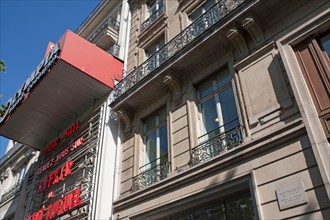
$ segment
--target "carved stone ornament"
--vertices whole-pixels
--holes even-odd
[[[170,89],[172,93],[172,97],[175,104],[175,106],[176,106],[180,105],[182,101],[181,84],[179,80],[171,74],[167,75],[163,78],[163,83],[165,83]]]
[[[121,109],[117,111],[117,117],[122,120],[123,124],[123,129],[124,133],[129,133],[131,130],[131,113],[128,111],[124,109]]]
[[[248,53],[248,50],[245,39],[242,33],[236,25],[231,28],[228,30],[226,35],[227,37],[234,45],[236,47],[239,54],[239,55],[243,55]]]
[[[248,31],[248,32],[253,40],[256,46],[260,44],[264,41],[264,37],[262,29],[260,25],[257,21],[254,15],[251,14],[243,20],[242,23],[243,28]]]

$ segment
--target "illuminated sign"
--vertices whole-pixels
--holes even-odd
[[[48,208],[43,207],[39,210],[31,215],[23,219],[26,220],[42,220],[43,218],[44,213],[47,209],[46,216],[46,220],[50,220],[55,218],[62,214],[63,214],[69,211],[82,204],[82,201],[80,197],[81,193],[81,190],[82,189],[78,188],[67,194],[62,198],[49,205]]]
[[[65,179],[65,177],[66,177],[72,173],[71,169],[73,165],[73,161],[69,160],[71,161],[66,162],[61,168],[56,169],[53,171],[47,176],[40,181],[38,189],[38,193],[40,193],[61,181]]]
[[[37,171],[37,175],[39,175],[50,168],[58,162],[62,160],[64,158],[71,152],[75,150],[80,146],[84,144],[84,137],[81,137],[76,140],[69,146],[64,149],[54,157],[49,160],[44,164],[40,167],[39,167]]]
[[[41,62],[37,67],[32,73],[31,75],[25,82],[22,86],[16,93],[7,103],[8,107],[6,112],[5,113],[0,119],[0,125],[4,122],[7,117],[12,113],[21,102],[25,99],[27,95],[48,71],[50,69],[57,59],[60,51],[60,47],[59,44],[56,44],[53,49],[47,57],[41,61]]]
[[[61,139],[65,139],[69,137],[74,133],[80,128],[80,121],[78,121],[76,122],[68,128],[64,134],[61,138],[57,138],[51,142],[51,143],[46,146],[44,151],[45,155],[49,153],[51,151],[58,146],[59,142]]]

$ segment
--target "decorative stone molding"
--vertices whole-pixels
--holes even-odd
[[[130,132],[132,127],[131,122],[131,115],[130,111],[127,110],[122,108],[123,109],[118,110],[117,113],[117,118],[121,119],[123,123],[123,129],[124,133],[128,133]]]
[[[180,105],[182,101],[181,88],[181,82],[175,77],[171,74],[167,75],[163,78],[163,83],[167,85],[170,89],[172,93],[172,98],[176,106]]]
[[[248,32],[252,38],[255,44],[256,45],[260,45],[263,41],[264,43],[264,35],[261,27],[255,16],[253,14],[249,14],[242,22],[242,25],[244,29],[248,31]]]
[[[9,169],[7,169],[2,173],[1,173],[0,177],[0,181],[2,181],[8,178],[9,176]]]
[[[226,35],[228,39],[232,42],[237,49],[239,56],[248,54],[248,48],[244,37],[242,32],[241,31],[238,26],[235,25],[227,31]]]

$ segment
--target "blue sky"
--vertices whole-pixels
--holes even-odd
[[[15,93],[42,60],[49,41],[53,42],[57,42],[67,29],[75,31],[99,3],[99,0],[6,0],[0,0],[0,59],[5,61],[6,65],[6,73],[0,75],[0,94],[2,94],[1,104],[6,103]],[[4,154],[8,140],[0,136],[0,159]]]

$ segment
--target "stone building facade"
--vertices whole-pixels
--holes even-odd
[[[34,177],[32,170],[35,169],[39,152],[27,146],[9,141],[6,151],[6,153],[0,160],[0,219],[7,220],[12,220],[19,219],[19,213],[25,208],[24,206],[29,198],[30,194],[28,187],[33,184]]]
[[[114,219],[172,219],[330,219],[330,199],[329,92],[329,11],[330,1],[222,0],[128,0],[132,14],[129,50],[127,61],[127,76],[115,86],[110,106],[121,123],[118,159],[120,164],[117,176],[118,190],[114,204]]]

